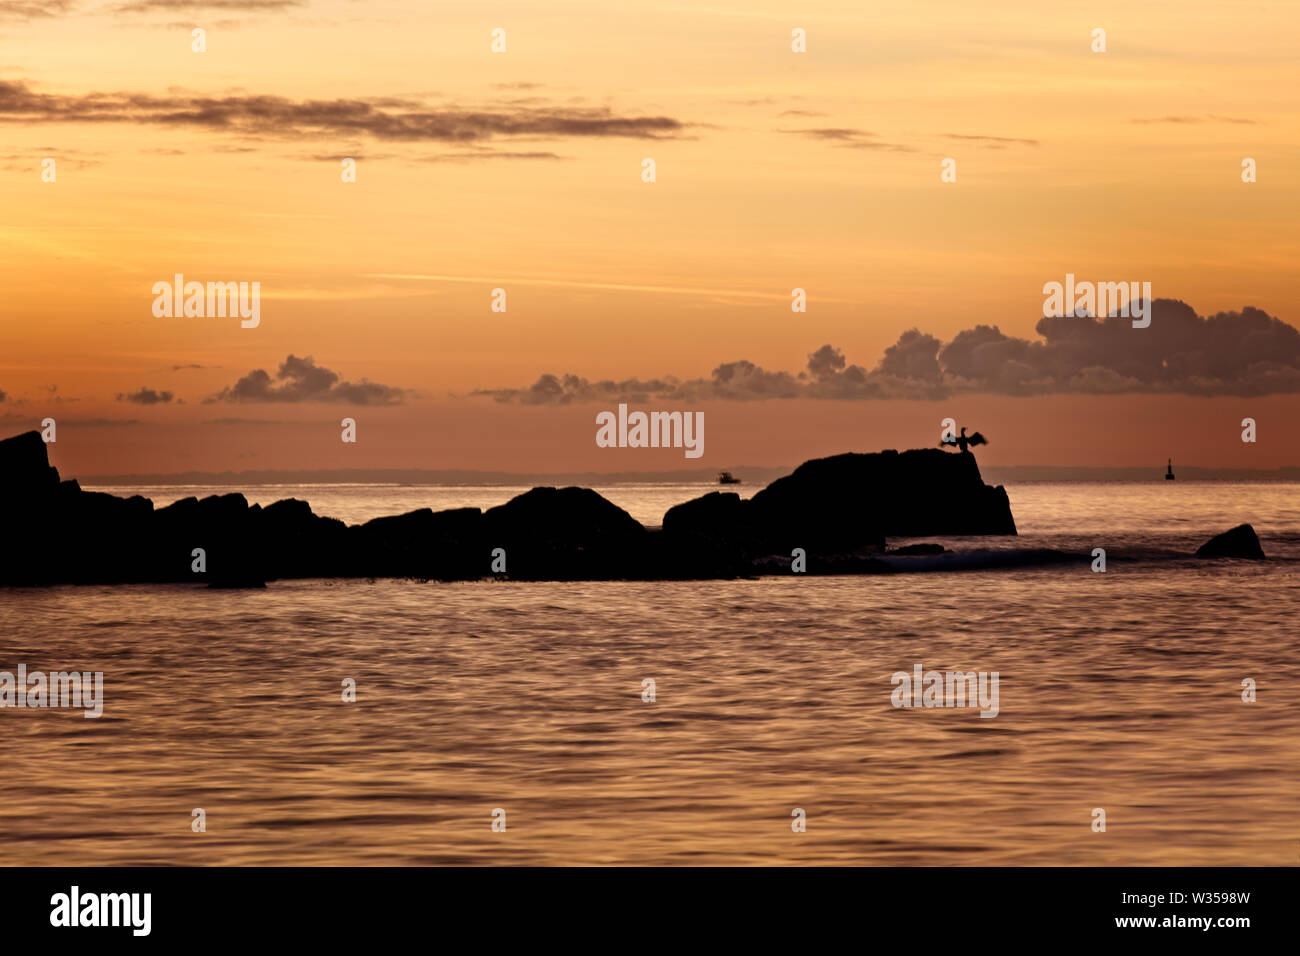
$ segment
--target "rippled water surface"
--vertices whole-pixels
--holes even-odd
[[[0,776],[0,841],[6,864],[753,863],[962,864],[1294,864],[1300,861],[1300,659],[1295,614],[1300,593],[1300,487],[1290,484],[1026,484],[1008,488],[1022,537],[979,545],[1105,549],[1116,558],[1102,575],[1080,565],[1026,570],[682,583],[552,583],[276,582],[263,592],[180,587],[0,589],[0,669],[104,671],[105,716],[87,721],[78,711],[0,709],[7,772]],[[349,521],[421,507],[498,504],[520,489],[314,488],[249,496],[251,501],[298,495]],[[924,668],[999,671],[1000,714],[983,720],[975,709],[893,709],[890,674]],[[1243,520],[1253,521],[1272,560],[1260,563],[1180,559],[1208,536]],[[619,486],[604,493],[645,523],[656,524],[666,506],[703,490],[692,486]],[[791,833],[791,809],[807,811],[807,833]],[[206,810],[207,833],[191,833],[191,809]],[[344,678],[357,681],[357,703],[339,700]],[[1241,701],[1241,680],[1257,681],[1258,702]],[[1090,830],[1095,807],[1107,810],[1107,833]],[[507,831],[491,831],[492,810],[506,810]],[[656,701],[642,701],[643,679],[656,681]]]

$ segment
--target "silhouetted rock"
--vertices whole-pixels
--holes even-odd
[[[953,455],[937,450],[843,455],[809,462],[746,500],[731,492],[715,492],[669,509],[661,530],[650,532],[623,510],[588,488],[536,488],[484,513],[474,507],[435,512],[427,508],[351,526],[313,513],[308,502],[288,498],[263,508],[237,493],[185,498],[160,508],[141,496],[126,498],[83,490],[75,480],[60,481],[37,431],[0,441],[0,584],[183,582],[230,588],[262,587],[268,579],[308,577],[407,577],[452,580],[502,576],[517,580],[697,579],[792,573],[792,551],[802,549],[804,574],[890,574],[893,568],[878,558],[886,535],[1016,533],[1004,490],[983,485],[972,455]],[[930,554],[923,544],[895,554]]]
[[[1196,557],[1203,558],[1223,558],[1266,559],[1255,531],[1250,524],[1242,524],[1212,538],[1197,550]]]
[[[655,540],[659,553],[658,565],[664,577],[705,578],[730,578],[756,573],[755,559],[770,552],[752,521],[749,502],[733,492],[715,492],[670,508],[663,517],[662,530]]]
[[[973,453],[950,453],[939,449],[917,449],[900,452],[889,450],[872,454],[851,453],[808,461],[756,494],[752,500],[758,519],[779,530],[780,536],[814,534],[814,548],[847,549],[872,545],[883,546],[883,537],[942,535],[1013,535],[1017,533],[1005,489],[984,485]]]
[[[0,441],[0,495],[6,501],[11,501],[17,496],[50,494],[60,484],[57,470],[49,465],[45,443],[38,431],[30,431],[13,437]]]
[[[380,517],[348,530],[353,573],[362,576],[392,576],[450,580],[482,577],[489,573],[489,556],[484,546],[482,512],[477,508],[454,509],[437,512],[424,508],[401,515]]]
[[[664,515],[662,528],[665,533],[676,538],[692,538],[722,542],[747,552],[755,553],[766,550],[763,529],[756,525],[752,507],[748,500],[742,500],[737,493],[716,491],[672,507]]]
[[[507,556],[507,576],[518,579],[594,579],[643,576],[645,556],[639,552],[646,539],[646,529],[627,513],[591,489],[538,487],[484,513],[483,520],[486,543],[490,549],[503,548]]]
[[[261,506],[250,506],[241,493],[209,496],[203,499],[185,498],[156,511],[152,529],[152,536],[157,558],[152,577],[157,580],[175,581],[234,582],[238,587],[248,580],[264,580],[274,575],[258,533],[261,515]],[[201,560],[204,571],[193,570],[196,561]]]
[[[776,480],[746,502],[733,493],[714,492],[672,508],[664,515],[663,528],[666,534],[685,541],[705,541],[755,558],[774,554],[786,560],[796,547],[821,564],[883,550],[886,536],[957,535],[1013,535],[1017,532],[1004,488],[984,485],[973,455],[925,449],[902,452],[888,451],[875,454],[847,454],[806,462],[790,475]]]
[[[291,578],[348,576],[351,572],[349,566],[349,527],[341,520],[314,515],[308,502],[295,499],[282,499],[262,509],[258,524],[259,546],[264,553],[267,566],[275,571],[273,576]]]

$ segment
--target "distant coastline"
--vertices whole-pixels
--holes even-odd
[[[305,470],[258,470],[214,472],[194,471],[169,474],[147,473],[115,475],[89,475],[80,479],[84,487],[195,485],[364,484],[548,486],[575,485],[583,486],[643,483],[717,484],[717,467],[648,472],[511,472],[487,470],[375,469]],[[981,465],[985,479],[995,484],[1038,481],[1163,481],[1163,465],[1117,467],[1026,465],[1001,466]],[[1204,468],[1181,464],[1177,469],[1179,481],[1300,481],[1300,466],[1265,469]],[[727,469],[744,484],[761,486],[792,472],[796,466],[783,467],[735,466]]]

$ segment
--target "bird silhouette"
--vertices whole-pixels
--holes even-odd
[[[988,440],[978,431],[969,436],[966,435],[966,427],[962,427],[959,436],[952,439],[946,439],[940,442],[941,447],[949,447],[955,444],[961,453],[968,453],[968,446],[989,444]]]

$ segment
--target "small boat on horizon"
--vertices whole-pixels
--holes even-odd
[[[737,484],[741,483],[741,480],[736,478],[728,471],[720,471],[717,476],[717,480],[719,484],[727,485],[732,484]]]

